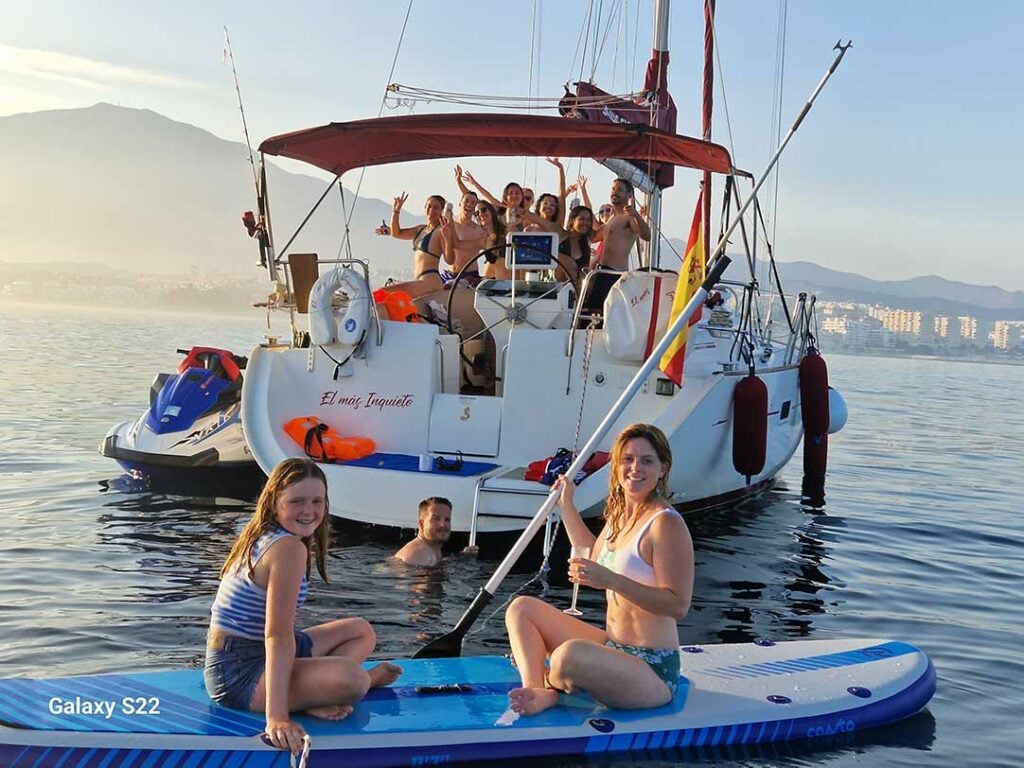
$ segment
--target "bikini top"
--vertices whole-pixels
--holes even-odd
[[[440,255],[434,253],[430,251],[430,245],[432,238],[438,227],[436,227],[425,234],[424,233],[428,226],[424,225],[417,233],[412,242],[412,249],[414,253],[420,251],[432,257],[440,259]]]
[[[559,255],[569,256],[580,270],[584,269],[589,265],[590,257],[589,240],[582,237],[574,238],[580,241],[580,255],[575,258],[572,255],[572,240],[575,239],[571,236],[560,242],[558,248]]]
[[[652,515],[637,533],[633,535],[628,542],[624,542],[615,550],[609,550],[607,546],[608,540],[606,536],[604,546],[597,560],[598,564],[608,568],[616,573],[648,586],[656,586],[654,567],[644,560],[639,551],[639,544],[655,519],[666,513],[679,514],[673,508],[667,507]]]

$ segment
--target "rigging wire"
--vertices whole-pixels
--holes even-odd
[[[626,82],[631,83],[637,82],[637,52],[640,48],[640,2],[637,0],[637,10],[636,15],[633,20],[633,65],[630,69]]]
[[[504,96],[488,94],[473,94],[430,89],[396,83],[392,83],[388,89],[388,97],[393,104],[410,106],[418,102],[438,102],[512,110],[557,110],[563,97]],[[640,91],[631,93],[602,95],[587,97],[578,96],[574,98],[580,105],[594,107],[614,104],[620,100],[638,100],[644,96]]]
[[[594,31],[591,58],[591,64],[590,81],[593,82],[596,76],[598,53],[598,40],[600,33],[603,4],[603,0],[598,0],[598,5],[595,17],[596,19]]]
[[[774,124],[772,128],[771,147],[776,146],[781,139],[782,131],[782,109],[785,66],[786,33],[788,4],[788,0],[781,0],[779,7],[775,77],[775,83],[773,94]],[[781,163],[773,170],[773,197],[770,217],[772,229],[770,241],[776,243],[777,214],[779,194],[779,171]]]
[[[343,208],[344,230],[342,242],[339,248],[339,254],[343,248],[350,249],[349,234],[349,228],[360,198],[360,192],[367,168],[363,166],[360,171],[356,187],[353,193],[353,201],[351,210],[346,213],[344,209],[344,190],[342,186],[341,191]],[[392,83],[394,74],[404,39],[414,0],[409,0],[399,37],[386,83]],[[378,112],[378,118],[382,115],[387,102],[388,86],[386,85]]]
[[[567,82],[571,81],[576,67],[577,60],[580,55],[584,39],[584,33],[585,25],[581,22],[579,31],[573,56],[569,66],[569,73],[567,78]]]
[[[628,0],[625,0],[625,6],[623,11],[617,15],[615,43],[611,67],[612,73],[611,79],[612,89],[614,90],[618,79],[619,57],[620,45],[622,37],[623,23],[623,18],[628,16]]]
[[[620,17],[619,10],[619,6],[622,0],[614,0],[608,14],[609,19],[606,25],[605,32],[601,39],[600,47],[596,51],[592,67],[592,79],[596,79],[596,71],[607,42],[612,26],[610,19],[613,17]],[[596,44],[596,34],[595,36],[595,46]],[[613,66],[613,74],[614,72],[614,64]]]
[[[583,36],[582,55],[580,62],[580,67],[578,80],[583,82],[583,73],[586,63],[587,42],[590,36],[590,29],[593,17],[594,9],[594,0],[589,0],[588,9],[585,22],[582,26],[584,30]]]
[[[528,92],[531,103],[528,112],[532,114],[533,110],[532,102],[535,97],[535,90],[539,92],[539,45],[538,0],[533,0],[532,4],[531,27],[531,45],[529,67],[529,77]],[[524,165],[522,179],[526,181],[528,174],[529,157],[524,157],[523,161]],[[536,186],[537,164],[536,158],[534,158],[534,174],[533,185]],[[536,65],[536,79],[535,76],[535,61]]]

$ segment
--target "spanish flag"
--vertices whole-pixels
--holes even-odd
[[[705,277],[705,263],[706,257],[704,245],[702,191],[698,198],[682,264],[680,270],[669,320],[670,327],[675,321],[690,299],[700,287]],[[701,318],[701,309],[698,309],[661,357],[658,367],[678,386],[682,386],[683,372],[688,327],[696,323]]]

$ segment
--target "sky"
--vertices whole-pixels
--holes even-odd
[[[777,181],[762,194],[780,261],[804,260],[877,279],[896,280],[931,274],[966,282],[1024,291],[1024,227],[1018,188],[1024,165],[1024,3],[1008,0],[973,3],[932,0],[719,0],[716,24],[718,55],[714,140],[728,147],[737,166],[760,175],[773,151],[772,137],[778,135],[776,61],[783,60],[781,124],[784,133],[832,61],[835,41],[852,39],[854,45],[782,156]],[[42,110],[80,108],[102,101],[152,110],[233,141],[245,140],[230,66],[224,64],[224,25],[228,30],[253,146],[269,136],[331,122],[377,116],[393,62],[392,82],[437,90],[510,96],[558,96],[568,80],[590,79],[614,93],[638,89],[651,45],[652,0],[315,0],[284,3],[176,1],[171,3],[101,0],[0,1],[0,116]],[[672,0],[670,87],[679,109],[678,133],[699,135],[702,0]],[[408,190],[413,211],[427,194],[454,195],[451,160],[368,169],[361,193],[384,200]],[[555,188],[555,176],[543,161],[477,159],[463,162],[486,187],[498,193],[508,179],[522,180],[541,191]],[[697,194],[697,174],[686,172],[665,195],[664,232],[684,238]],[[612,175],[590,161],[568,168],[588,175],[595,206],[603,200]],[[451,110],[450,105],[385,106],[385,115]],[[582,63],[578,41],[589,17],[590,37]],[[350,189],[360,180],[356,171],[342,179]],[[291,163],[287,169],[316,174],[310,168]]]

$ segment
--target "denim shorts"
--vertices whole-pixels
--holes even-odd
[[[681,667],[678,647],[664,648],[651,648],[617,643],[611,640],[606,640],[606,646],[636,657],[645,662],[652,670],[666,685],[673,698],[678,690]]]
[[[207,649],[204,672],[204,680],[208,694],[217,703],[223,706],[238,709],[249,710],[256,687],[265,668],[265,641],[233,636],[226,638],[223,649]],[[313,640],[305,631],[295,631],[296,658],[312,658]]]

